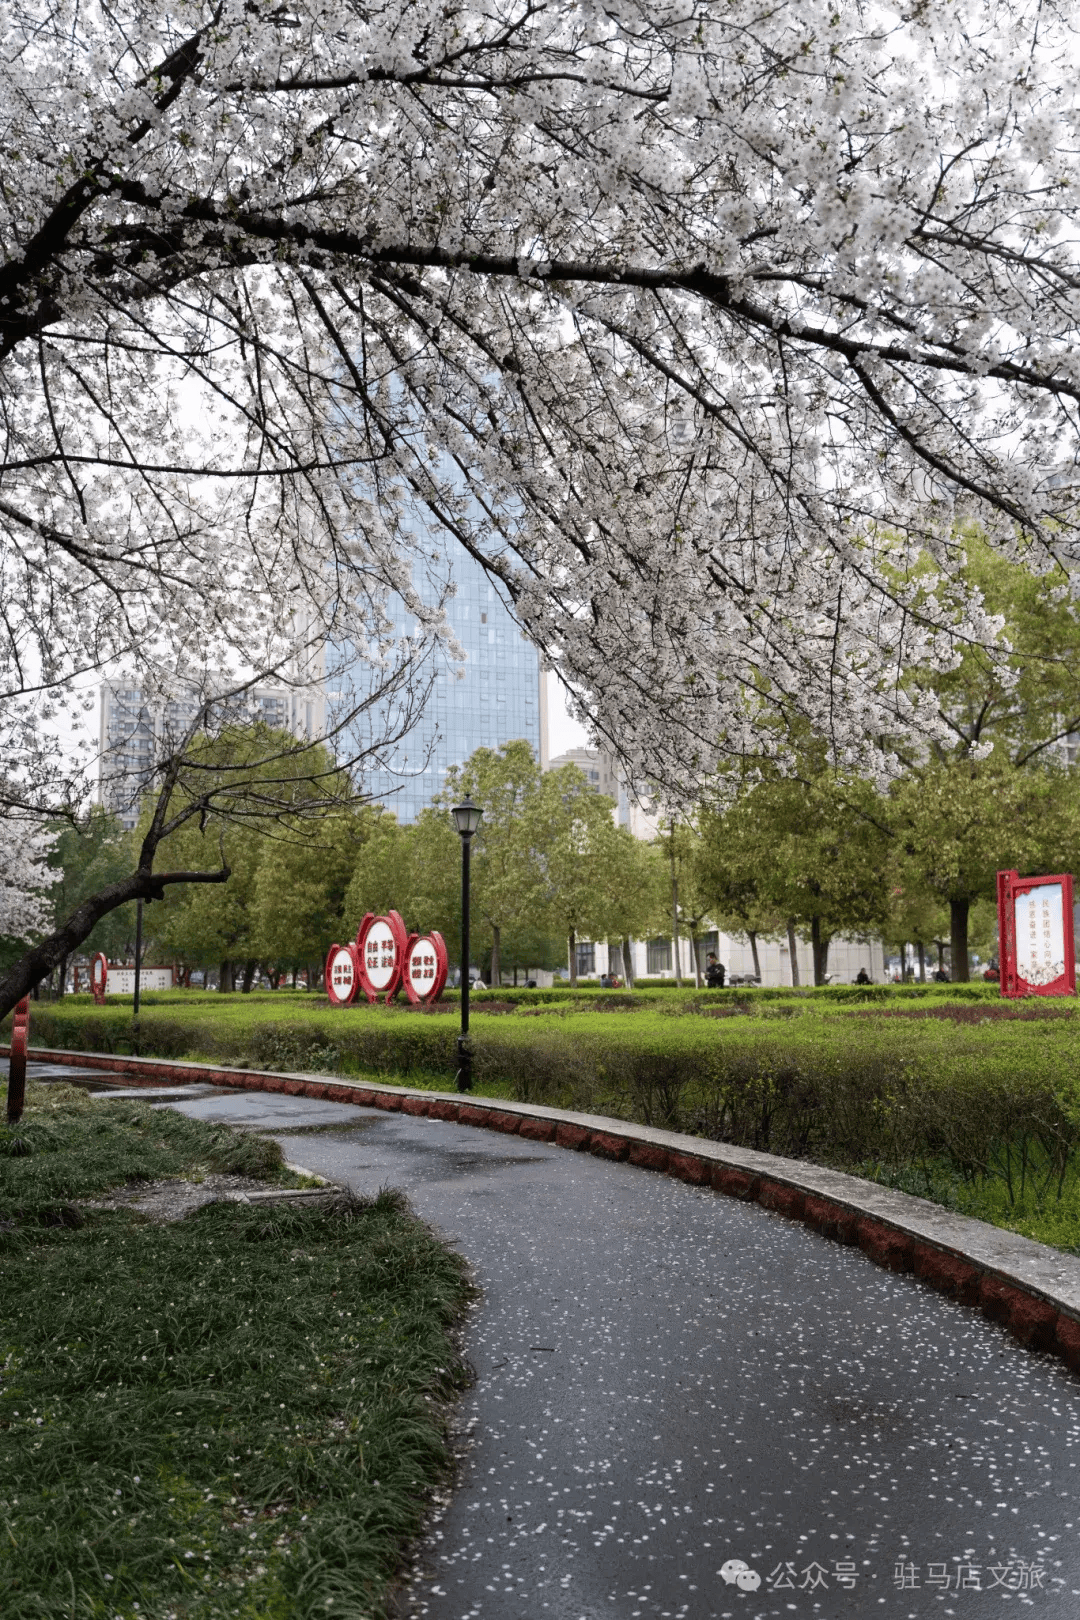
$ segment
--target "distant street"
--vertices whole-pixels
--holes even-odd
[[[456,1492],[426,1549],[412,1599],[416,1614],[434,1620],[652,1620],[753,1620],[767,1616],[988,1616],[1021,1608],[1049,1617],[1075,1616],[1080,1593],[1079,1384],[1056,1362],[1023,1351],[976,1313],[780,1217],[644,1171],[461,1126],[276,1095],[186,1088],[167,1103],[191,1115],[272,1131],[290,1158],[367,1194],[392,1183],[466,1255],[484,1292],[467,1337],[477,1380],[463,1403],[473,1438]]]

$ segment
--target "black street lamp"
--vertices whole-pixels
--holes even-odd
[[[461,937],[461,1028],[457,1043],[459,1066],[456,1079],[457,1090],[464,1093],[472,1088],[472,1053],[468,1041],[469,1024],[470,896],[470,867],[471,841],[478,828],[483,813],[481,808],[474,804],[467,794],[463,803],[452,808],[451,813],[462,842],[462,914]]]

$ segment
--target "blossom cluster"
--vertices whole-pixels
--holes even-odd
[[[731,0],[313,0],[297,7],[246,0],[11,1],[0,68],[0,651],[12,746],[33,753],[35,703],[106,664],[289,670],[329,643],[373,669],[452,638],[419,573],[443,577],[456,547],[481,560],[515,614],[634,773],[690,793],[725,759],[772,753],[793,717],[825,734],[839,763],[888,771],[892,742],[934,733],[935,703],[906,696],[897,676],[911,660],[947,669],[964,642],[993,643],[1000,627],[954,581],[956,517],[977,516],[1000,543],[1072,583],[1080,349],[1077,343],[1077,101],[1072,13],[1031,0],[973,0],[894,11],[852,0],[767,8]],[[403,595],[414,619],[410,648],[396,642],[386,593]]]

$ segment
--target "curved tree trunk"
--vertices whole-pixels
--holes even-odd
[[[568,944],[570,979],[571,988],[576,988],[578,983],[577,966],[576,931],[571,929],[568,936]]]
[[[760,984],[761,979],[761,974],[757,941],[757,933],[753,930],[748,930],[748,937],[751,949],[755,976]]]

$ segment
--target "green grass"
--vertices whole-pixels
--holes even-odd
[[[137,1104],[71,1098],[70,1088],[32,1088],[23,1134],[34,1147],[30,1157],[0,1156],[0,1612],[6,1620],[143,1620],[377,1615],[406,1542],[420,1529],[428,1493],[448,1463],[439,1407],[464,1381],[451,1332],[470,1292],[460,1263],[392,1195],[316,1208],[209,1206],[178,1223],[151,1225],[128,1212],[91,1212],[79,1229],[41,1222],[50,1202],[77,1200],[121,1173],[142,1176],[231,1167],[227,1133]]]
[[[74,1200],[90,1197],[126,1183],[184,1176],[198,1180],[210,1172],[248,1176],[286,1185],[299,1185],[299,1179],[285,1170],[281,1147],[271,1139],[197,1121],[170,1110],[153,1110],[142,1103],[118,1099],[102,1104],[77,1087],[30,1085],[31,1104],[17,1128],[0,1123],[0,1218],[47,1221]]]

